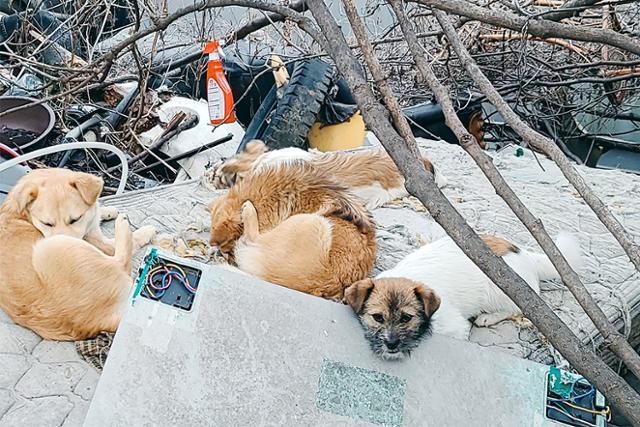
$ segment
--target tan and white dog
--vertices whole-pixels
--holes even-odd
[[[290,164],[296,161],[305,161],[311,163],[319,170],[331,175],[342,185],[346,187],[363,202],[366,208],[373,209],[393,200],[408,196],[408,193],[404,186],[404,179],[393,161],[383,149],[367,149],[352,151],[343,151],[323,153],[316,151],[307,151],[297,148],[287,148],[269,151],[262,141],[252,140],[246,147],[244,151],[228,159],[213,171],[212,183],[214,187],[221,189],[231,187],[251,173],[258,171],[262,168],[279,164]],[[422,160],[427,170],[433,173],[437,184],[442,188],[448,182],[433,165],[426,156],[422,156]]]
[[[345,300],[355,311],[365,329],[365,334],[374,353],[386,359],[398,358],[408,354],[431,331],[467,341],[471,327],[470,318],[478,326],[490,326],[521,313],[520,309],[467,257],[451,238],[447,236],[426,245],[410,254],[393,268],[381,273],[374,279],[366,279],[354,284],[345,291]],[[483,235],[482,239],[499,256],[538,294],[540,281],[558,279],[559,275],[546,255],[525,250],[499,237]],[[572,267],[578,271],[582,263],[582,253],[575,236],[565,233],[557,237],[556,244]]]
[[[153,227],[143,227],[132,234],[126,218],[112,208],[100,209],[98,199],[103,187],[102,179],[89,174],[60,169],[40,169],[31,172],[20,180],[10,192],[0,208],[0,307],[17,323],[34,331],[45,339],[62,340],[78,340],[94,336],[102,331],[115,331],[120,320],[122,305],[131,286],[131,262],[133,249],[149,243],[155,234]],[[115,239],[105,239],[98,225],[102,219],[116,218]]]

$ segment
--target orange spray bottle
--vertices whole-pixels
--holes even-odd
[[[204,54],[208,54],[207,77],[207,97],[210,120],[211,124],[216,125],[235,122],[235,114],[233,108],[234,103],[232,91],[224,73],[222,61],[220,57],[220,45],[218,41],[212,41],[207,43],[204,49]]]

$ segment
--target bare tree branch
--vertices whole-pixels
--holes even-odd
[[[386,80],[385,74],[381,66],[373,52],[373,48],[366,35],[364,26],[352,1],[353,0],[342,0],[348,18],[366,62],[371,72],[375,82],[382,95],[383,101],[390,113],[397,130],[407,143],[410,149],[417,155],[419,154],[414,136],[410,126],[401,110],[401,107]]]
[[[276,22],[283,22],[286,18],[284,15],[276,13],[270,13],[270,14],[255,19],[231,33],[225,40],[227,44],[244,38],[250,34]],[[287,6],[291,9],[298,12],[304,12],[306,8],[305,0],[296,0]]]
[[[620,34],[612,30],[588,28],[569,25],[543,20],[532,20],[504,11],[497,11],[475,5],[464,0],[409,0],[423,5],[428,6],[453,14],[466,17],[496,26],[530,34],[542,38],[559,38],[606,44],[640,55],[640,42],[628,36]]]
[[[563,281],[598,329],[612,349],[635,375],[640,374],[640,358],[626,340],[624,336],[615,329],[599,306],[594,301],[576,273],[570,266],[546,231],[541,220],[535,217],[519,199],[515,193],[508,185],[494,165],[477,145],[455,114],[452,103],[445,87],[441,85],[425,58],[421,47],[410,25],[399,0],[388,0],[396,15],[418,68],[443,108],[448,125],[455,133],[464,149],[471,155],[497,192],[531,233],[557,269]],[[460,41],[451,35],[450,41],[457,53]],[[448,25],[442,25],[448,37],[453,29]],[[436,11],[436,17],[440,20],[439,14],[444,12]],[[461,56],[464,62],[469,59]]]
[[[482,92],[501,114],[512,128],[530,145],[548,154],[558,166],[566,178],[576,189],[585,201],[620,244],[639,272],[640,270],[640,250],[620,223],[577,172],[571,163],[553,141],[530,128],[513,110],[501,96],[482,72],[461,42],[446,15],[440,11],[434,11],[436,17],[443,27],[450,43],[461,60],[464,67]],[[635,366],[634,371],[640,373],[640,363]]]
[[[598,357],[590,348],[579,341],[571,331],[534,291],[523,280],[486,246],[436,186],[433,176],[427,172],[422,164],[409,148],[408,143],[401,138],[388,121],[386,109],[377,102],[347,44],[342,32],[322,0],[307,0],[309,9],[323,31],[324,40],[317,40],[331,56],[352,90],[368,127],[376,134],[406,179],[407,190],[418,198],[467,256],[517,304],[525,314],[576,369],[595,384],[611,401],[616,403],[630,420],[640,426],[640,409],[637,404],[640,396]]]

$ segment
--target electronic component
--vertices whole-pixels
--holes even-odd
[[[611,415],[610,408],[605,405],[605,398],[594,386],[581,376],[551,366],[547,378],[546,408],[545,413],[548,419],[552,420],[565,425],[581,427],[606,427]]]
[[[140,268],[132,301],[133,304],[138,295],[156,301],[187,311],[191,310],[202,274],[202,270],[186,265],[169,255],[161,254],[154,248],[147,255],[144,260],[144,265]]]

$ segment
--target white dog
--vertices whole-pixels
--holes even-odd
[[[491,326],[513,316],[521,315],[521,311],[462,251],[449,236],[423,246],[409,255],[393,268],[380,274],[374,279],[365,279],[350,286],[345,292],[345,301],[353,308],[365,330],[365,334],[374,352],[383,358],[390,359],[409,354],[422,338],[432,332],[467,340],[471,329],[470,318],[479,326]],[[540,281],[558,279],[559,275],[546,255],[521,249],[506,240],[494,236],[482,235],[484,242],[498,255],[538,294]],[[577,238],[567,233],[557,236],[556,244],[571,266],[577,271],[581,270],[582,254]]]

